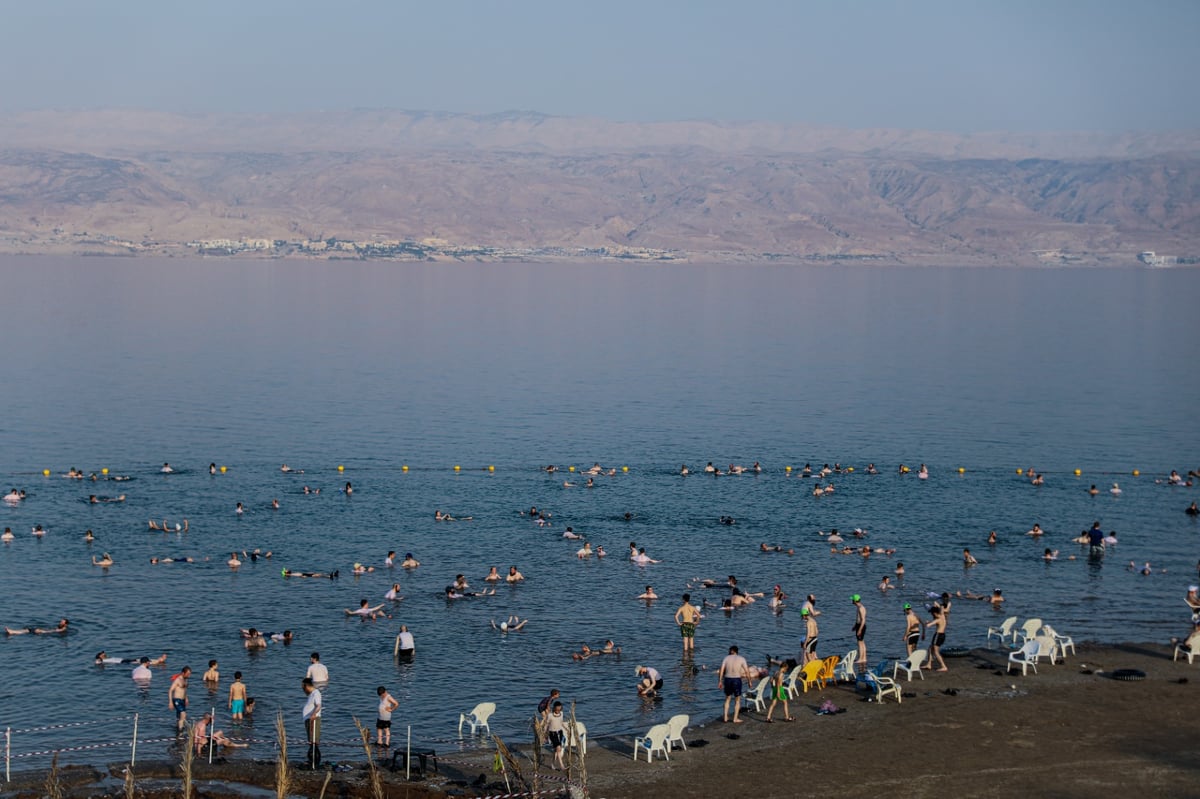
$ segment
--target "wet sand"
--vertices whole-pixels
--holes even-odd
[[[846,685],[811,691],[792,703],[793,723],[764,722],[765,714],[749,713],[741,725],[720,722],[717,687],[703,717],[696,713],[684,737],[690,749],[671,752],[671,761],[633,762],[631,736],[590,739],[587,761],[589,794],[595,797],[681,799],[701,796],[770,798],[802,795],[938,797],[946,796],[1007,797],[1016,794],[1061,797],[1093,797],[1105,791],[1134,789],[1157,796],[1184,796],[1200,794],[1200,754],[1193,745],[1200,732],[1200,663],[1171,662],[1171,649],[1162,645],[1127,644],[1114,646],[1079,645],[1078,654],[1055,666],[1040,664],[1038,673],[1004,675],[1005,652],[981,649],[947,661],[951,671],[903,682],[904,702],[867,703]],[[491,770],[491,753],[443,753],[440,774],[412,784],[384,769],[388,797],[482,796],[504,793],[504,783]],[[273,765],[233,759],[225,764],[198,764],[199,797],[273,795]],[[138,766],[140,796],[178,795],[178,765]],[[334,774],[325,796],[371,796],[363,757],[346,756],[352,770]],[[96,769],[76,769],[66,797],[122,796],[113,778],[101,789]],[[0,796],[31,797],[42,795],[46,774],[25,773]],[[325,776],[303,772],[294,796],[318,796]],[[1111,671],[1126,668],[1145,671],[1146,679],[1130,683],[1110,678]],[[526,742],[508,742],[524,772],[531,771]],[[816,716],[815,709],[827,698],[847,712],[832,716]],[[487,786],[471,787],[484,774]]]

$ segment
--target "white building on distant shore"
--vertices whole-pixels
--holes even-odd
[[[1158,255],[1153,251],[1144,251],[1138,254],[1137,259],[1144,264],[1148,266],[1157,267],[1173,266],[1178,262],[1175,256]]]

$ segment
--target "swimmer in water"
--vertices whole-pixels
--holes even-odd
[[[607,554],[603,546],[604,545],[598,545],[596,551],[596,556],[599,558],[604,558]]]
[[[690,474],[690,472],[686,464],[682,464],[679,474],[682,476],[686,476]]]
[[[420,562],[413,557],[412,553],[406,553],[405,558],[401,564],[402,568],[410,569],[420,567]]]
[[[371,566],[364,566],[363,564],[356,562],[352,568],[353,574],[357,576],[373,572],[375,571],[375,567]]]
[[[1190,505],[1185,511],[1186,514],[1192,516],[1200,516],[1200,508],[1194,500]]]
[[[242,565],[242,561],[238,559],[236,552],[233,552],[227,562],[227,563],[231,568],[236,569]]]
[[[93,554],[92,559],[93,566],[98,566],[106,569],[112,566],[114,562],[110,554],[106,552],[101,555],[100,559],[97,559]]]
[[[358,616],[364,619],[374,620],[381,616],[387,617],[387,615],[383,610],[385,606],[383,603],[370,608],[366,598],[360,600],[360,606],[356,609],[344,609],[345,614],[349,616],[351,615]]]
[[[195,559],[189,556],[175,558],[167,557],[151,557],[149,562],[153,565],[175,563],[194,563]]]
[[[494,595],[496,590],[494,588],[489,591],[479,592],[458,592],[453,585],[446,587],[444,594],[446,599],[451,600],[472,597],[480,597]]]
[[[8,635],[14,635],[35,634],[39,635],[52,634],[67,634],[70,621],[66,618],[61,618],[56,627],[48,629],[37,627],[31,627],[16,629],[6,627],[5,630]]]
[[[1088,495],[1095,496],[1099,494],[1099,489],[1093,483],[1088,490]]]
[[[997,535],[995,530],[991,530],[988,536],[987,543],[990,545],[995,545],[998,540]]]
[[[583,559],[592,556],[593,552],[591,543],[586,541],[581,549],[577,550],[576,554],[578,558]]]
[[[296,571],[284,568],[281,573],[286,578],[294,577],[319,578],[338,579],[340,575],[338,570],[329,573]]]
[[[968,567],[978,565],[978,561],[970,552],[968,548],[964,548],[963,553],[963,563],[965,567]]]
[[[1044,532],[1038,523],[1034,523],[1032,527],[1025,535],[1033,537],[1038,537],[1043,536]]]
[[[5,542],[10,542],[14,540],[15,536],[12,532],[10,527],[6,527],[3,534],[0,536],[0,540],[3,540]]]
[[[1114,482],[1112,486],[1109,491],[1109,493],[1115,496],[1119,496],[1123,492],[1120,488],[1118,483]]]
[[[492,566],[489,572],[484,579],[487,582],[499,582],[503,577],[498,573],[498,567]]]
[[[399,601],[404,598],[400,594],[400,586],[398,583],[394,583],[390,589],[384,595],[385,600],[392,601]]]
[[[905,575],[905,570],[903,562],[898,562],[894,571],[897,578],[901,578]]]
[[[994,589],[991,595],[985,595],[975,594],[969,591],[965,593],[960,591],[956,592],[956,596],[960,598],[985,601],[994,606],[998,606],[1005,601],[1002,595],[1001,589]]]
[[[647,585],[644,592],[635,598],[639,600],[655,600],[659,598],[650,585]]]
[[[568,526],[562,535],[563,538],[569,540],[579,540],[583,538],[583,536],[574,532],[572,527]]]
[[[639,549],[637,556],[632,560],[639,565],[654,564],[662,563],[660,561],[649,557],[645,552],[645,547]]]
[[[496,629],[504,633],[521,630],[527,624],[528,618],[521,620],[517,615],[512,615],[505,621],[498,624],[493,620],[491,620],[492,629]]]
[[[897,586],[892,585],[890,581],[891,578],[889,576],[885,576],[881,578],[881,582],[879,583],[878,588],[882,593],[893,589]]]
[[[95,665],[117,664],[124,665],[140,663],[144,661],[146,665],[165,665],[168,656],[165,653],[155,659],[143,658],[122,658],[108,657],[106,651],[101,650],[95,657]]]
[[[114,503],[124,502],[127,499],[124,493],[114,498],[105,496],[89,495],[89,504]]]
[[[1043,555],[1043,560],[1047,562],[1057,560],[1058,558],[1059,551],[1046,548]]]
[[[169,463],[164,463],[162,469],[161,467],[160,472],[166,474],[173,473],[174,469],[170,465]]]
[[[511,566],[508,574],[505,578],[505,581],[509,583],[514,583],[524,581],[525,579],[524,575],[520,572],[515,565]]]

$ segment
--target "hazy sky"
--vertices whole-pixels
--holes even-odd
[[[0,57],[0,109],[131,107],[181,111],[293,111],[371,107],[488,113],[515,109],[626,120],[718,119],[791,121],[845,127],[893,127],[953,130],[1150,130],[1200,128],[1200,0],[911,0],[907,2],[835,0],[689,0],[508,2],[304,0],[94,1],[5,0]]]

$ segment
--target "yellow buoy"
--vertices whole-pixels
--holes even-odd
[[[51,470],[49,469],[43,469],[42,474],[47,477],[51,475]]]
[[[848,472],[854,472],[854,467],[847,467],[845,471]]]
[[[627,466],[623,466],[622,469],[622,471],[626,473],[629,471],[629,467]]]
[[[575,471],[575,467],[573,465],[568,467],[570,473]]]
[[[105,467],[101,469],[102,474],[107,475],[109,472],[109,468]]]
[[[456,465],[453,467],[455,472],[459,472],[461,469],[462,468],[458,465]]]
[[[1018,475],[1022,475],[1023,473],[1023,469],[1021,468],[1017,468],[1014,472]]]
[[[227,469],[227,466],[223,465],[220,468],[221,473],[226,473]]]
[[[408,465],[403,465],[402,467],[402,471],[404,472],[408,472],[409,468]]]
[[[1080,476],[1081,474],[1081,469],[1076,468],[1074,471],[1074,475],[1076,476]]]
[[[958,473],[960,474],[964,474],[965,472],[965,468],[961,467],[958,468]]]
[[[344,472],[345,467],[344,466],[339,464],[336,469],[340,472]]]
[[[1134,469],[1132,473],[1133,476],[1138,476],[1140,475],[1140,471],[1136,469]]]
[[[488,467],[488,471],[490,472],[494,472],[495,470],[495,466],[493,465],[489,465]]]
[[[785,467],[785,471],[790,473],[792,470],[792,466],[789,465]]]
[[[908,473],[910,472],[910,468],[906,466],[905,466],[901,468],[902,473]]]

